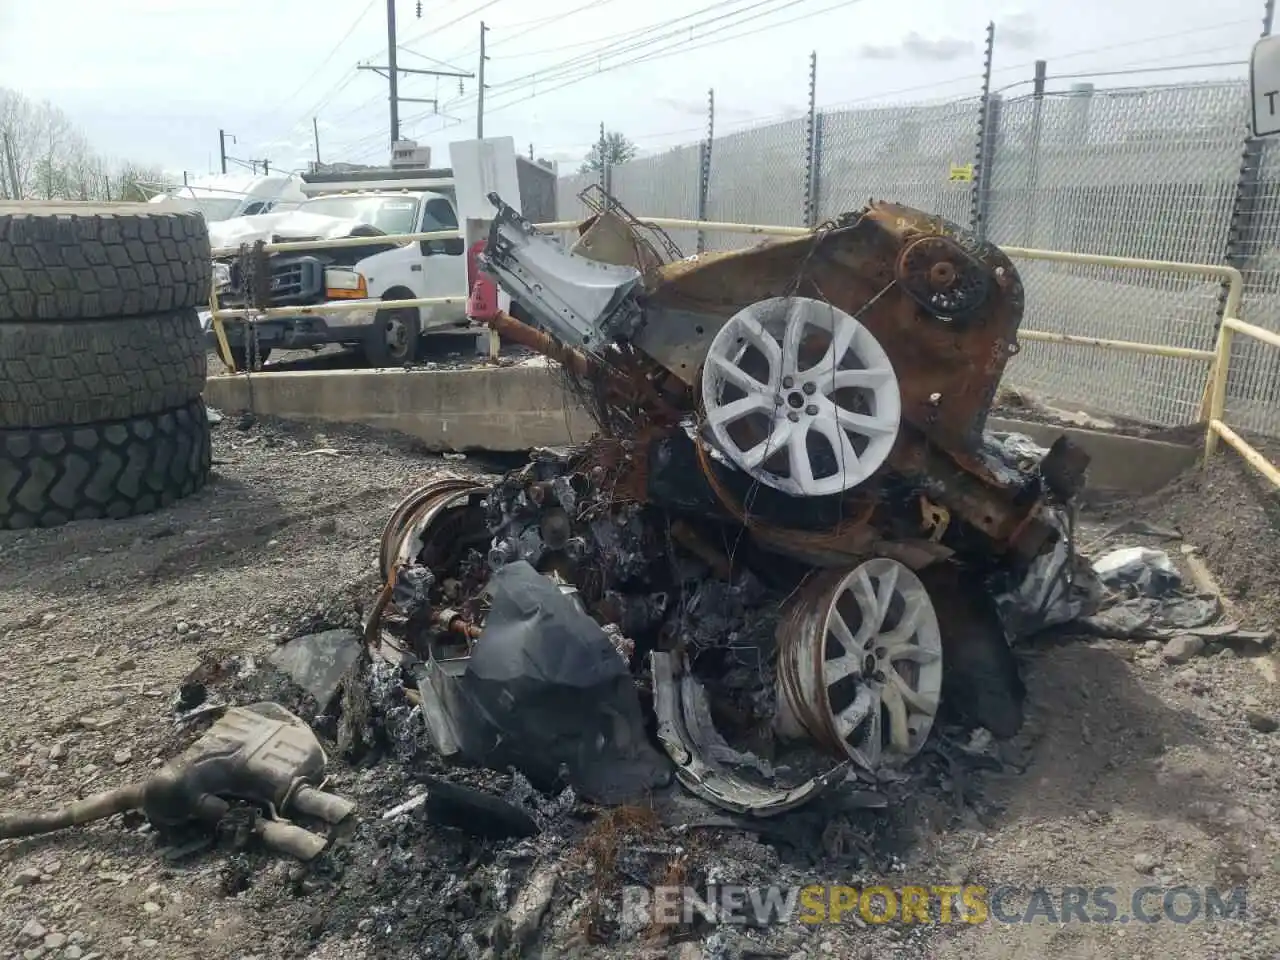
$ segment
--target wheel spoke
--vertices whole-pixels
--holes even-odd
[[[829,392],[849,388],[862,388],[875,389],[890,381],[893,376],[892,371],[885,368],[855,369],[825,371],[816,381],[820,389]]]
[[[706,360],[723,379],[748,393],[766,393],[770,391],[770,386],[756,379],[726,358],[713,354],[709,354]]]
[[[846,432],[835,422],[829,419],[823,418],[813,421],[813,426],[821,435],[825,437],[831,446],[841,473],[856,471],[859,466],[859,458]]]
[[[834,635],[846,653],[852,653],[857,646],[858,642],[837,608],[833,604],[828,620],[828,631]]]
[[[917,649],[909,643],[916,631],[923,611],[923,605],[918,603],[908,603],[900,621],[891,629],[883,632],[878,638],[880,645],[884,646],[891,652],[903,649]]]
[[[862,436],[875,437],[895,433],[896,427],[891,423],[887,423],[877,418],[853,412],[839,406],[835,404],[835,415],[838,423],[844,428]]]
[[[866,726],[865,742],[862,751],[867,760],[873,767],[878,766],[883,752],[882,712],[882,704],[880,699],[877,695],[874,699],[874,706]]]
[[[828,686],[846,677],[861,674],[861,657],[851,651],[838,657],[824,662],[823,667],[825,680]]]
[[[814,478],[806,441],[808,430],[808,425],[803,429],[796,429],[792,431],[789,440],[789,462],[791,479],[803,489],[807,489],[812,485]]]
[[[800,349],[808,322],[799,300],[791,299],[788,303],[786,315],[786,325],[782,343],[782,368],[784,373],[796,373],[798,368]]]
[[[876,594],[876,628],[882,627],[891,605],[897,586],[899,569],[898,565],[891,565],[886,572],[879,577],[879,588]]]
[[[871,623],[873,631],[878,624],[874,624],[874,616],[876,609],[876,600],[874,588],[870,578],[865,569],[860,567],[848,587],[849,591],[853,594],[862,614],[864,624]]]
[[[772,413],[772,405],[766,394],[754,393],[708,412],[707,417],[709,422],[717,425],[735,422],[752,413]]]
[[[897,753],[906,753],[910,747],[910,732],[908,728],[908,715],[907,706],[898,687],[889,683],[882,689],[882,698],[888,714],[890,747]]]
[[[766,359],[769,365],[771,384],[779,378],[782,364],[782,350],[778,342],[760,323],[755,317],[748,315],[741,315],[739,319],[740,331],[744,336]]]
[[[786,447],[794,426],[789,420],[782,419],[775,422],[769,435],[766,439],[741,454],[741,463],[746,470],[753,470],[757,468],[767,459]]]
[[[938,652],[918,645],[904,644],[887,649],[887,658],[890,662],[905,661],[923,665],[931,664],[939,661],[942,655]]]
[[[912,689],[905,679],[894,669],[890,669],[886,674],[888,681],[885,688],[892,686],[898,693],[908,706],[920,713],[933,716],[936,710],[936,704]]]
[[[836,371],[847,353],[857,333],[856,321],[852,322],[847,318],[838,315],[829,308],[831,341],[821,360],[807,373],[811,376],[820,376],[829,377]]]
[[[837,731],[842,739],[847,739],[870,715],[879,714],[879,700],[867,686],[863,685],[858,687],[852,702],[837,714],[835,718]]]

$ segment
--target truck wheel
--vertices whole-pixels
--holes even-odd
[[[130,418],[155,413],[185,404],[201,395],[207,374],[207,360],[197,313],[192,307],[165,313],[95,321],[0,322],[0,428],[34,428]]]
[[[414,307],[397,310],[379,311],[364,340],[364,350],[367,361],[374,367],[400,366],[411,363],[416,359],[420,327],[419,313]]]
[[[0,320],[55,321],[125,317],[173,311],[208,303],[211,290],[211,252],[206,225],[201,214],[141,203],[89,204],[57,203],[24,205],[14,212],[0,213]]]
[[[0,530],[58,526],[73,520],[127,517],[152,512],[194,493],[206,484],[211,464],[210,428],[203,400],[196,399],[173,409],[135,417],[75,426],[0,430]]]

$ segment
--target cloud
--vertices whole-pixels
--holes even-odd
[[[1015,50],[1026,50],[1031,48],[1040,37],[1033,16],[1026,12],[1020,12],[996,22],[996,45]]]
[[[877,60],[891,60],[896,58],[900,52],[900,48],[895,46],[879,45],[865,45],[860,48],[859,53],[864,59]]]
[[[860,55],[865,59],[882,61],[902,58],[915,61],[948,62],[976,54],[977,46],[973,41],[957,37],[927,38],[913,30],[895,45],[863,45],[859,50]]]
[[[936,61],[951,61],[976,52],[976,46],[973,42],[956,38],[943,38],[931,40],[913,31],[906,36],[902,43],[903,48],[909,58],[917,60]]]

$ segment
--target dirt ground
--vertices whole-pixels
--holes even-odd
[[[641,817],[598,820],[571,798],[530,798],[510,774],[465,773],[469,782],[518,798],[545,826],[537,840],[487,843],[407,819],[384,821],[378,815],[411,795],[414,765],[386,757],[335,765],[334,790],[359,802],[365,818],[347,847],[311,869],[229,845],[171,860],[163,840],[137,819],[122,818],[44,838],[0,843],[0,955],[25,959],[468,957],[522,955],[494,933],[493,921],[533,872],[556,866],[561,876],[541,933],[525,956],[695,957],[1115,958],[1260,960],[1280,955],[1276,741],[1280,702],[1274,659],[1212,647],[1185,664],[1166,663],[1157,644],[1071,638],[1037,643],[1020,653],[1028,689],[1026,725],[981,765],[927,758],[907,781],[885,784],[889,809],[795,814],[769,830],[673,829]],[[265,654],[282,638],[356,620],[375,592],[376,543],[390,509],[407,490],[442,472],[479,471],[474,461],[444,462],[397,438],[328,425],[242,424],[230,415],[215,428],[215,478],[201,494],[151,517],[0,536],[0,804],[37,809],[143,776],[193,736],[173,724],[172,695],[199,662]],[[593,894],[611,883],[607,869],[632,877],[745,882],[1011,886],[1003,912],[1025,915],[1036,887],[1048,887],[1056,901],[1025,924],[779,926],[761,929],[700,926],[668,938],[609,926],[607,946],[590,943]],[[1105,536],[1119,521],[1137,516],[1176,528],[1214,567],[1244,627],[1274,630],[1280,617],[1280,547],[1275,498],[1228,452],[1206,473],[1185,476],[1158,498],[1093,507],[1079,538],[1093,551],[1145,542],[1180,558],[1180,542]],[[1088,923],[1060,914],[1064,888],[1112,887],[1122,917],[1136,887],[1247,888],[1245,920]],[[681,819],[668,803],[656,815],[670,825]],[[1174,911],[1187,917],[1191,903],[1185,890]]]

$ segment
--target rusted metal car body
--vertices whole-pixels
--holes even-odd
[[[939,510],[980,536],[990,552],[1036,556],[1054,529],[1037,518],[1043,492],[1038,474],[1012,470],[983,448],[986,418],[1006,364],[1015,353],[1025,297],[1015,266],[996,246],[980,242],[948,221],[897,204],[875,203],[803,237],[766,242],[747,249],[705,254],[655,266],[650,247],[644,257],[625,255],[639,244],[609,243],[623,263],[590,263],[593,282],[624,294],[609,300],[606,311],[582,319],[593,329],[584,347],[582,338],[532,330],[515,317],[498,317],[494,326],[504,336],[541,350],[576,372],[608,385],[607,398],[632,410],[631,420],[675,428],[682,416],[707,414],[696,389],[712,343],[730,318],[751,305],[784,297],[822,301],[857,319],[887,353],[900,393],[900,423],[882,467],[854,489],[839,492],[841,521],[821,530],[797,530],[795,521],[777,525],[743,512],[716,474],[726,473],[702,457],[703,473],[756,536],[780,548],[828,565],[893,552],[889,540],[938,542]],[[528,263],[542,290],[556,287],[555,269],[580,257],[562,252],[501,205],[486,261],[520,306],[521,318],[540,319],[539,292],[511,281],[510,262]],[[887,538],[871,516],[888,476],[927,497],[919,528]],[[811,325],[795,348],[801,364],[818,362],[833,340],[831,333]],[[908,542],[913,567],[950,553]],[[626,227],[604,215],[584,231],[584,238],[606,226],[611,236]],[[1079,453],[1064,446],[1051,451],[1047,469],[1064,458],[1078,461]],[[508,240],[519,231],[539,256],[527,257]]]
[[[499,334],[556,360],[567,386],[597,419],[601,435],[567,453],[536,451],[528,465],[491,484],[441,479],[406,498],[384,533],[380,572],[386,583],[367,635],[372,644],[389,641],[427,665],[417,677],[423,713],[442,752],[460,736],[447,704],[452,677],[486,642],[487,582],[513,563],[528,563],[599,625],[613,646],[655,704],[660,740],[686,788],[727,809],[762,816],[782,813],[843,782],[849,770],[871,771],[909,761],[927,740],[944,691],[998,691],[964,713],[980,725],[1010,734],[1022,716],[1005,612],[1020,598],[1065,595],[1059,571],[1071,558],[1069,506],[1088,459],[1064,440],[1047,450],[985,432],[987,415],[1007,362],[1016,352],[1024,289],[1006,255],[944,220],[897,204],[874,203],[801,237],[680,259],[669,240],[647,241],[637,220],[605,197],[570,249],[537,231],[493,195],[498,210],[481,264],[512,298],[513,308],[489,321]],[[801,782],[753,784],[731,768],[744,757],[721,740],[720,722],[749,732],[766,723],[779,741],[808,742],[839,761]],[[754,677],[750,703],[771,703],[764,718],[723,683]],[[400,639],[380,628],[389,610]]]

